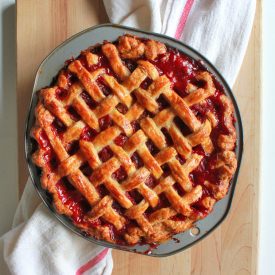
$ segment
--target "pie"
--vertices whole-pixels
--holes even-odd
[[[31,131],[35,146],[32,156],[33,161],[41,170],[40,184],[52,196],[52,202],[57,212],[70,218],[73,224],[90,236],[108,242],[127,245],[160,243],[169,239],[175,234],[185,231],[193,226],[195,222],[207,216],[212,210],[215,203],[226,195],[237,166],[235,151],[236,137],[234,110],[231,100],[224,94],[222,86],[200,61],[195,60],[183,53],[160,42],[126,34],[120,37],[114,42],[105,41],[84,51],[75,59],[68,60],[50,86],[39,91],[39,98],[35,111],[36,122]]]

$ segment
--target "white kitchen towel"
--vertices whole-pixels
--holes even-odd
[[[256,4],[256,0],[152,0],[138,0],[134,1],[120,0],[104,0],[105,7],[111,23],[119,24],[164,34],[176,38],[200,52],[214,64],[222,74],[230,85],[233,85],[241,65],[248,42],[252,27]]]
[[[204,55],[217,67],[232,86],[240,68],[251,30],[255,11],[255,0],[145,0],[104,0],[106,10],[111,22],[165,34],[180,40],[196,49]],[[62,226],[41,202],[29,180],[17,210],[14,222],[13,229],[0,238],[0,260],[1,274],[38,275],[47,274],[51,275],[76,274],[102,274],[107,275],[111,274],[113,264],[110,250],[92,244],[80,238]]]
[[[67,229],[58,221],[41,201],[32,184],[30,178],[27,183],[15,215],[13,225],[14,228],[0,238],[0,275],[10,274],[23,275],[79,275],[83,274],[104,275],[110,275],[112,271],[113,265],[111,250],[91,243],[81,238]]]

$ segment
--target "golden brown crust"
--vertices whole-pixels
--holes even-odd
[[[148,60],[154,60],[158,55],[166,53],[166,46],[162,43],[157,41],[151,40],[150,40],[146,42],[145,55]]]
[[[124,58],[136,59],[142,56],[143,56],[145,49],[145,45],[141,41],[137,39],[134,36],[126,35],[119,38],[118,50],[120,54],[121,57]]]
[[[114,71],[119,77],[121,80],[125,80],[130,74],[130,72],[127,67],[123,64],[121,59],[120,58],[119,53],[117,49],[113,44],[109,43],[106,44],[102,46],[102,50],[105,56],[109,59],[111,66]]]
[[[40,146],[33,155],[33,163],[42,168],[41,185],[52,194],[54,204],[58,213],[73,217],[73,210],[61,201],[56,184],[64,177],[85,198],[91,209],[84,216],[84,222],[76,225],[96,238],[114,242],[110,226],[100,226],[94,227],[87,225],[98,220],[107,222],[120,231],[127,225],[129,219],[135,221],[134,225],[128,227],[123,236],[128,244],[135,244],[142,239],[149,243],[166,241],[174,234],[188,230],[202,215],[194,212],[193,205],[199,201],[200,205],[210,213],[216,201],[222,199],[227,193],[231,179],[236,170],[237,162],[234,150],[236,143],[236,131],[232,119],[234,110],[231,101],[224,95],[220,96],[223,112],[224,125],[229,133],[218,134],[216,149],[211,138],[211,133],[220,124],[215,112],[207,111],[205,120],[201,121],[191,108],[199,104],[204,105],[208,98],[214,95],[216,89],[211,74],[206,71],[196,72],[196,81],[204,83],[201,88],[191,82],[187,84],[185,97],[179,96],[172,88],[171,79],[158,71],[152,60],[167,52],[166,45],[152,40],[143,40],[134,36],[126,35],[119,38],[118,45],[107,42],[101,48],[113,71],[118,76],[118,80],[103,68],[98,68],[91,72],[77,59],[68,64],[68,71],[79,79],[71,85],[63,69],[58,76],[57,85],[40,91],[40,98],[35,110],[36,122],[32,130],[32,136],[38,141],[45,134],[49,143],[46,147]],[[208,180],[195,186],[191,179],[190,174],[199,169],[204,157],[193,150],[199,145],[207,155],[215,154],[215,161],[211,162],[210,168],[217,176],[218,182],[212,182]],[[86,50],[82,54],[89,66],[97,66],[101,57]],[[49,166],[46,157],[50,147],[58,159],[58,167],[53,169]],[[93,140],[85,140],[81,136],[88,126],[98,132]],[[112,125],[102,131],[99,120],[107,116],[112,120]],[[137,66],[131,73],[122,59],[132,59],[137,61]],[[57,120],[66,126],[65,132],[59,135],[52,125]],[[107,147],[111,149],[112,155],[107,161],[103,161],[99,153]],[[135,190],[143,197],[138,203],[132,201],[128,193]],[[176,118],[180,119],[191,133],[185,135],[175,121]],[[119,169],[123,169],[127,176],[120,181],[112,176]],[[95,103],[95,107],[91,108],[82,96],[84,90]],[[72,118],[68,111],[71,105],[81,118],[78,122]],[[161,95],[170,105],[161,111],[158,102]],[[74,141],[79,141],[79,150],[71,155],[69,148]],[[122,134],[128,138],[124,145],[118,146],[115,139]],[[112,92],[106,96],[99,83],[99,78]],[[87,163],[91,169],[91,175],[87,176],[80,168]],[[69,94],[63,99],[59,99],[56,95],[61,88]],[[161,196],[165,196],[170,206],[158,207],[161,201]],[[136,153],[142,163],[141,167],[137,166],[132,158]],[[147,88],[141,88],[142,82],[148,78],[151,82]],[[98,190],[103,186],[108,191],[109,195],[102,195]],[[116,107],[121,103],[127,110],[121,113]],[[152,142],[157,153],[152,153],[147,145]],[[118,203],[123,209],[123,214],[114,207],[114,203]],[[134,130],[133,123],[138,120],[140,129]],[[171,139],[170,144],[162,129],[165,128]],[[205,187],[212,195],[203,196]],[[177,220],[177,214],[186,218]],[[176,191],[175,184],[183,191]],[[150,116],[142,116],[146,111]],[[183,164],[178,157],[184,158]]]
[[[224,95],[222,95],[221,98],[222,104],[223,102],[224,112],[224,122],[229,132],[229,135],[220,135],[218,139],[218,145],[221,149],[226,150],[233,150],[235,146],[236,142],[236,132],[235,128],[233,124],[232,118],[234,111],[233,105],[231,101]]]
[[[137,59],[143,56],[144,55],[148,60],[152,60],[157,59],[158,55],[165,54],[166,52],[166,46],[162,43],[157,41],[151,40],[147,40],[143,42],[137,37],[128,34],[128,35],[121,36],[119,39],[118,48],[119,53],[122,58],[133,59]]]

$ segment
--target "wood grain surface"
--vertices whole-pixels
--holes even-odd
[[[249,44],[243,64],[236,83],[233,89],[241,111],[244,129],[244,155],[241,170],[231,210],[225,222],[208,237],[190,249],[176,255],[160,259],[113,250],[114,262],[114,275],[135,275],[152,274],[156,275],[177,274],[185,275],[193,274],[222,275],[231,274],[257,274],[258,232],[259,175],[260,131],[261,82],[260,77],[261,23],[261,1],[258,0],[257,11]],[[52,49],[72,35],[86,28],[99,23],[107,22],[107,17],[102,2],[98,0],[17,0],[17,85],[18,107],[19,159],[19,189],[22,193],[27,176],[23,145],[24,125],[32,89],[33,81],[37,67]]]

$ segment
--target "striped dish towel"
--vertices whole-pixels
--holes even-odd
[[[255,11],[255,0],[234,1],[230,0],[119,0],[104,0],[106,10],[111,22],[165,34],[180,40],[196,49],[208,58],[220,71],[232,86],[240,68],[247,45]],[[110,250],[85,241],[63,227],[52,215],[40,201],[29,180],[17,210],[14,222],[13,229],[0,238],[0,274],[36,275],[53,274],[61,275],[76,274],[111,275],[113,264]]]

